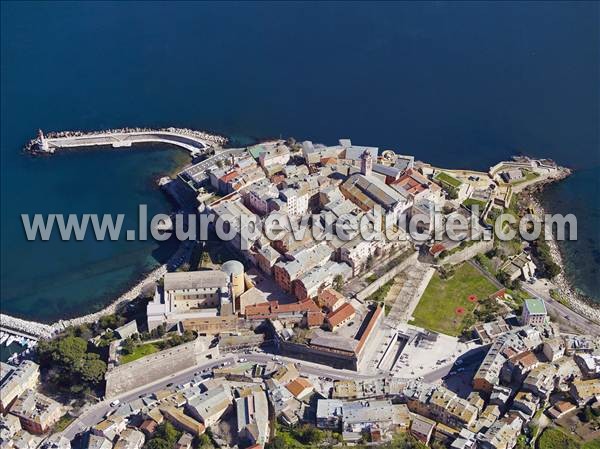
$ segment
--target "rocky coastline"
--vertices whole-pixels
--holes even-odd
[[[563,303],[576,312],[600,324],[600,305],[596,303],[590,298],[579,292],[575,286],[567,279],[564,269],[564,257],[553,233],[547,241],[553,261],[561,267],[561,272],[550,281],[555,285],[557,292]],[[533,207],[535,213],[541,217],[548,213],[542,203],[541,196],[542,192],[547,185],[564,179],[572,174],[571,170],[567,168],[562,168],[559,176],[552,177],[530,186],[523,190],[522,194],[526,196]]]
[[[179,248],[171,257],[168,262],[158,267],[146,275],[132,287],[114,300],[108,305],[99,311],[70,319],[59,320],[51,324],[46,324],[35,321],[22,319],[5,314],[0,314],[0,325],[8,329],[13,329],[40,338],[50,338],[68,327],[92,323],[97,321],[103,316],[112,314],[118,311],[119,308],[139,297],[145,287],[149,285],[153,285],[161,279],[169,271],[177,268],[175,261],[183,261],[188,259],[193,249],[191,242],[182,242]]]

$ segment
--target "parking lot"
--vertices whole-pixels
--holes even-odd
[[[439,370],[442,368],[449,368],[454,366],[457,359],[462,355],[479,346],[474,343],[466,343],[459,342],[457,338],[438,333],[437,340],[434,341],[421,338],[414,339],[405,346],[395,365],[390,370],[395,376],[403,378],[422,378],[424,374]],[[459,360],[456,370],[458,372],[462,372],[461,362]],[[407,325],[405,329],[416,331],[419,329]]]

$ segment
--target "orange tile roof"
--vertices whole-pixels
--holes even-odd
[[[429,189],[436,191],[441,188],[435,184],[431,182],[425,177],[418,172],[412,169],[408,169],[404,175],[397,180],[391,182],[391,184],[398,185],[402,187],[409,193],[413,194],[417,194],[426,190]]]
[[[375,323],[381,314],[383,309],[378,305],[364,331],[355,350],[355,352],[359,355],[362,349],[374,327]]]
[[[491,295],[490,294],[490,299],[501,298],[499,297],[504,297],[506,293],[506,288],[503,288],[499,290]]]
[[[530,367],[538,363],[539,361],[535,355],[532,351],[527,351],[523,353],[518,355],[514,358],[514,362],[526,368]]]
[[[239,175],[236,171],[231,171],[233,172],[230,172],[221,177],[220,180],[226,183],[234,179]]]
[[[570,402],[566,401],[558,401],[554,406],[558,411],[562,412],[566,412],[576,408],[576,405]]]
[[[330,288],[327,288],[319,293],[318,298],[319,302],[325,307],[332,309],[333,307],[340,299],[345,300],[345,297],[340,293],[335,290]]]
[[[312,388],[312,385],[307,379],[299,377],[286,385],[286,387],[296,398],[303,393],[306,388]]]
[[[260,304],[249,305],[245,307],[245,313],[247,316],[251,316],[265,314],[269,314],[270,312],[270,304],[268,303],[258,303]]]
[[[446,249],[446,247],[441,243],[436,243],[431,247],[430,252],[433,255],[440,253]]]
[[[309,327],[320,326],[323,324],[324,318],[324,314],[321,312],[314,311],[311,311],[307,312],[307,323]]]
[[[335,311],[327,315],[327,320],[329,324],[333,327],[337,326],[339,324],[351,316],[355,314],[355,309],[350,303],[346,303],[340,307]]]
[[[277,301],[271,301],[267,303],[263,303],[246,306],[245,311],[246,317],[259,318],[259,317],[268,318],[275,318],[279,313],[310,312],[318,312],[321,310],[312,299],[307,299],[303,301],[286,304],[281,304]]]

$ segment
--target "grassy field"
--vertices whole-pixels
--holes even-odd
[[[449,185],[455,188],[459,188],[461,184],[461,181],[444,172],[441,172],[437,174],[435,178],[439,181]]]
[[[120,363],[123,364],[128,363],[135,360],[159,351],[158,347],[151,343],[143,344],[135,347],[134,351],[130,354],[122,355],[120,359]]]
[[[465,207],[469,208],[474,205],[478,205],[479,207],[479,211],[482,212],[488,202],[480,200],[469,198],[462,203]]]
[[[486,298],[498,290],[495,286],[478,272],[472,265],[465,263],[456,268],[454,276],[447,280],[441,279],[438,273],[434,275],[421,298],[419,303],[413,315],[414,319],[410,324],[449,335],[457,336],[463,331],[463,321],[466,317],[471,315],[477,304],[468,300],[468,296],[474,295],[480,298]],[[456,312],[458,308],[462,308],[465,312],[460,315]]]
[[[600,440],[597,439],[589,442],[583,442],[557,428],[546,428],[537,442],[538,449],[600,449]]]

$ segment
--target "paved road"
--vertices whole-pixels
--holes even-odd
[[[109,401],[103,401],[92,406],[68,426],[62,434],[72,441],[78,433],[82,432],[100,422],[111,408],[110,401],[117,399],[122,403],[130,402],[141,396],[150,394],[158,390],[163,389],[172,384],[176,385],[188,383],[193,379],[196,372],[206,369],[210,369],[218,366],[225,362],[234,363],[239,357],[243,357],[252,362],[263,363],[272,361],[274,354],[256,352],[249,354],[237,354],[231,353],[219,358],[205,362],[192,368],[173,374],[168,377],[122,394],[113,398]],[[337,369],[318,364],[285,357],[278,355],[277,360],[281,363],[296,363],[301,374],[323,377],[328,377],[335,380],[365,380],[388,377],[390,372],[383,372],[373,375],[369,375],[347,370]],[[453,367],[451,365],[447,365],[423,375],[424,381],[433,383],[445,377]],[[479,356],[475,358],[467,356],[462,366],[466,368],[477,365]]]
[[[237,358],[238,354],[229,354],[223,357],[209,361],[155,382],[112,398],[108,401],[103,401],[92,406],[68,426],[62,434],[71,441],[79,433],[100,422],[111,408],[110,404],[111,400],[119,399],[121,403],[129,402],[141,396],[146,395],[167,387],[168,384],[178,385],[187,383],[193,379],[195,373],[204,369],[215,367],[225,362],[233,363]],[[376,376],[362,375],[352,371],[336,369],[308,362],[300,362],[294,359],[278,356],[279,360],[284,363],[290,362],[299,364],[300,374],[327,377],[334,379],[370,379],[383,376]],[[265,363],[272,360],[273,355],[265,353],[255,353],[242,356],[250,361]]]
[[[600,325],[593,321],[583,316],[557,301],[552,298],[549,294],[539,288],[535,288],[529,284],[523,283],[522,288],[526,291],[534,296],[542,298],[546,303],[547,310],[556,314],[562,319],[568,321],[569,325],[577,327],[584,333],[594,335],[600,335]]]
[[[458,358],[456,362],[452,364],[445,365],[435,370],[423,375],[423,381],[429,383],[434,383],[444,378],[452,371],[456,371],[461,368],[461,372],[468,373],[474,372],[481,364],[487,353],[486,347],[477,347]]]
[[[186,383],[193,379],[195,372],[208,368],[217,366],[224,362],[232,362],[236,359],[234,355],[228,355],[228,356],[213,360],[207,362],[186,370],[171,375],[158,381],[120,395],[107,401],[103,401],[92,406],[68,426],[63,433],[65,437],[71,440],[79,433],[100,422],[107,412],[111,409],[110,402],[115,399],[119,399],[123,403],[129,402],[142,395],[146,395],[161,389],[172,383],[174,385]]]

